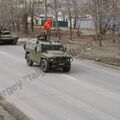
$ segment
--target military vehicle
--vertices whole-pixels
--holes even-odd
[[[24,46],[25,52],[25,58],[28,66],[32,66],[34,62],[35,63],[36,63],[40,65],[42,71],[45,72],[49,72],[51,68],[62,68],[64,72],[69,72],[71,68],[71,63],[73,60],[71,56],[67,54],[65,49],[63,45],[60,42],[56,41],[49,41],[43,38],[39,38],[41,37],[39,35],[38,39],[34,39],[28,40]]]
[[[1,27],[0,28],[0,43],[6,43],[16,45],[18,40],[18,37],[11,34],[11,32],[5,28]]]

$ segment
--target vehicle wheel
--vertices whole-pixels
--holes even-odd
[[[48,61],[46,59],[42,59],[40,66],[42,71],[44,72],[48,72],[49,70]]]
[[[68,66],[64,67],[63,68],[64,73],[65,72],[69,72],[71,68],[71,65]]]
[[[30,58],[28,53],[26,56],[26,61],[28,66],[32,66],[33,64],[33,62]]]

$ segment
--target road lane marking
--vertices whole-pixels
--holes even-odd
[[[16,58],[18,57],[16,56],[11,55],[6,52],[2,51],[0,51],[0,55],[1,54],[11,59],[13,59],[20,62],[23,62],[26,61],[20,58]]]
[[[78,80],[76,78],[63,74],[63,76],[69,78],[69,79]]]
[[[1,54],[6,55],[7,55],[7,53],[3,51],[0,51]]]

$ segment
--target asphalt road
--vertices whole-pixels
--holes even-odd
[[[120,71],[110,68],[99,65],[93,63],[88,61],[84,61],[74,60],[71,71],[70,73],[64,73],[61,71],[53,71],[49,73],[45,74],[41,73],[39,66],[36,65],[32,67],[27,67],[24,57],[24,49],[20,46],[0,46],[0,90],[1,94],[5,96],[7,99],[18,107],[33,120],[120,120]]]

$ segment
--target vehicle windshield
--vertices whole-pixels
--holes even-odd
[[[55,50],[64,51],[64,47],[61,45],[42,45],[42,49],[43,53],[45,51]]]

